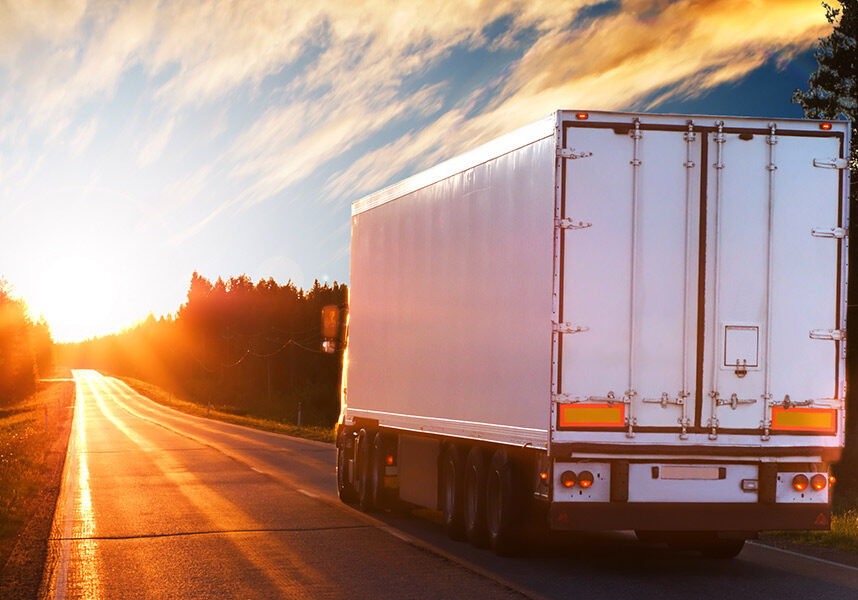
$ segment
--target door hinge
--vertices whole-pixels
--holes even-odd
[[[845,339],[847,331],[838,329],[815,329],[809,331],[809,338],[816,340],[820,340],[841,341]]]
[[[583,229],[591,227],[593,223],[581,221],[576,221],[567,217],[562,219],[555,219],[555,227],[563,229]]]
[[[557,154],[558,157],[566,159],[575,159],[586,158],[592,156],[592,152],[576,152],[574,148],[570,149],[562,148],[563,149],[558,149]]]
[[[562,323],[552,322],[552,330],[554,333],[567,334],[571,334],[589,331],[589,327],[574,324],[567,322]]]
[[[847,237],[847,231],[845,228],[837,227],[831,228],[813,228],[811,231],[811,235],[815,237],[826,238],[832,238],[841,239]]]
[[[847,158],[832,158],[818,159],[814,158],[813,161],[813,166],[818,168],[841,169],[845,169],[848,167]]]

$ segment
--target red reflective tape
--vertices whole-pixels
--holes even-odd
[[[837,409],[807,408],[794,407],[787,409],[783,407],[772,407],[772,429],[780,431],[805,431],[825,433],[835,433],[837,429]]]
[[[621,403],[614,404],[600,403],[576,403],[572,404],[558,404],[558,427],[622,427],[625,423],[625,405]]]

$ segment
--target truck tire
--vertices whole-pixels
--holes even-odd
[[[744,547],[745,540],[741,538],[719,538],[716,532],[708,531],[706,532],[661,532],[669,547],[680,550],[688,550],[697,551],[707,558],[724,559],[731,559],[738,555]]]
[[[640,542],[646,544],[652,544],[667,543],[667,537],[663,532],[647,530],[635,530],[635,535]]]
[[[467,456],[464,478],[464,516],[466,537],[471,544],[477,547],[486,547],[488,542],[486,523],[486,485],[488,466],[483,449],[476,447],[472,447]]]
[[[497,450],[493,454],[487,474],[486,487],[486,520],[489,543],[493,551],[499,555],[505,556],[512,555],[518,544],[516,524],[519,513],[519,505],[516,485],[514,479],[514,467],[507,452],[503,450]]]
[[[746,540],[738,539],[717,539],[715,540],[707,541],[699,545],[697,549],[705,558],[722,559],[731,559],[736,557],[742,550]]]
[[[355,476],[354,478],[358,504],[360,509],[365,512],[371,512],[374,508],[374,504],[370,484],[371,439],[370,435],[366,429],[361,429],[357,437],[355,444]]]
[[[443,454],[441,466],[441,483],[442,495],[441,502],[444,528],[449,538],[459,541],[465,540],[464,489],[464,475],[466,458],[461,448],[455,445],[449,445]]]
[[[337,448],[337,481],[338,495],[341,501],[347,504],[354,504],[357,500],[357,495],[353,485],[348,479],[347,466],[347,449],[343,447],[343,443],[338,443]],[[356,464],[353,460],[353,465]]]
[[[382,510],[388,507],[389,503],[384,483],[385,461],[385,451],[384,438],[381,432],[377,432],[372,438],[372,444],[368,466],[368,483],[370,499],[372,505],[375,510]]]

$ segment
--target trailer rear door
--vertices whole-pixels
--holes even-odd
[[[615,122],[564,122],[560,144],[565,151],[558,160],[562,198],[559,217],[558,286],[555,387],[559,401],[568,408],[557,412],[557,429],[624,431],[629,438],[639,433],[677,433],[682,440],[695,435],[745,434],[765,438],[774,433],[796,433],[772,425],[773,409],[776,422],[821,424],[832,415],[823,412],[839,404],[841,251],[840,171],[814,165],[814,160],[842,156],[841,138],[769,126],[760,121],[726,125],[715,120],[647,122],[644,116]]]

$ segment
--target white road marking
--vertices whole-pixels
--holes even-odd
[[[306,490],[301,489],[297,489],[296,491],[306,496],[311,498],[318,499],[318,495],[315,494]]]
[[[413,539],[410,537],[391,527],[381,526],[380,529],[393,536],[409,544],[413,543]]]
[[[756,542],[749,541],[748,544],[761,548],[772,550],[798,557],[819,562],[838,567],[858,572],[858,567],[853,566],[825,559],[820,558],[810,555],[788,550],[773,546]]]
[[[65,466],[65,481],[62,489],[64,494],[65,506],[65,513],[63,517],[63,537],[60,561],[58,569],[53,598],[57,600],[64,600],[66,596],[73,529],[76,486],[77,462],[78,458],[76,446],[78,419],[73,418],[72,425],[73,430],[69,436],[68,459]],[[79,414],[79,408],[75,406],[75,417]],[[82,394],[77,394],[80,403]]]

